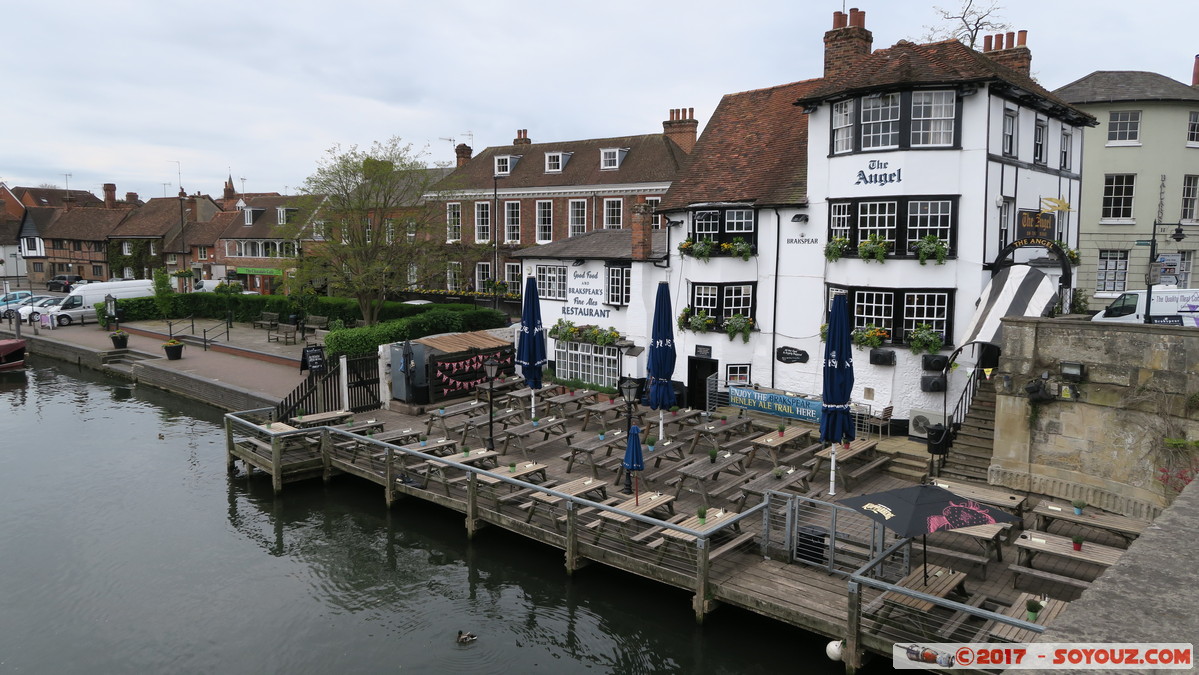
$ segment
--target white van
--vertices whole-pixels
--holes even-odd
[[[1199,326],[1199,289],[1181,289],[1170,287],[1154,287],[1149,310],[1151,314],[1151,323],[1156,324],[1190,326]],[[1093,317],[1092,321],[1106,322],[1145,323],[1146,297],[1146,290],[1138,290],[1124,293],[1118,297],[1106,308]]]
[[[75,321],[96,320],[95,304],[104,302],[108,294],[117,299],[154,296],[153,282],[149,280],[132,280],[125,281],[96,283],[79,286],[63,299],[61,304],[51,309],[47,314],[60,326],[66,326]]]

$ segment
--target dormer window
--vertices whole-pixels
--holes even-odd
[[[545,173],[559,173],[563,170],[566,163],[569,160],[571,153],[559,152],[547,152],[545,155]]]
[[[243,209],[244,217],[244,225],[249,226],[253,224],[253,209],[247,208]]]
[[[519,160],[520,156],[516,155],[504,155],[494,157],[494,171],[496,176],[506,176],[510,174]]]
[[[624,156],[628,153],[628,149],[611,148],[607,149],[601,149],[601,170],[615,170],[619,168]]]

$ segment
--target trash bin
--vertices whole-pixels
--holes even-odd
[[[827,529],[814,526],[799,526],[796,531],[795,552],[795,559],[817,565],[825,565],[827,561]]]
[[[299,322],[298,314],[289,314],[288,317],[287,323],[294,326],[298,326]]]
[[[930,455],[943,456],[948,454],[950,436],[949,429],[946,425],[937,423],[929,426],[927,430],[927,451]]]

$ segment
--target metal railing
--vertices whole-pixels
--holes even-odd
[[[168,320],[166,322],[168,329],[168,339],[174,339],[175,335],[175,325],[189,325],[189,334],[194,335],[195,333],[195,329],[194,314],[180,319]]]
[[[221,321],[213,326],[204,328],[202,332],[203,347],[206,352],[210,343],[223,336],[227,341],[229,338],[229,326],[225,321]]]

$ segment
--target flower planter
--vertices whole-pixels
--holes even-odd
[[[110,336],[114,349],[126,349],[128,346],[128,336],[126,335],[124,336]]]
[[[1081,551],[1082,549],[1082,543],[1080,542],[1072,542],[1072,544],[1073,550],[1077,551]]]
[[[1027,621],[1031,622],[1035,622],[1038,618],[1039,612],[1033,612],[1029,611],[1031,612],[1027,612]]]
[[[1073,511],[1075,515],[1082,515],[1083,511],[1082,508],[1075,507],[1074,506]]]
[[[164,345],[163,348],[168,360],[177,360],[181,359],[184,346],[182,343],[177,345]]]

